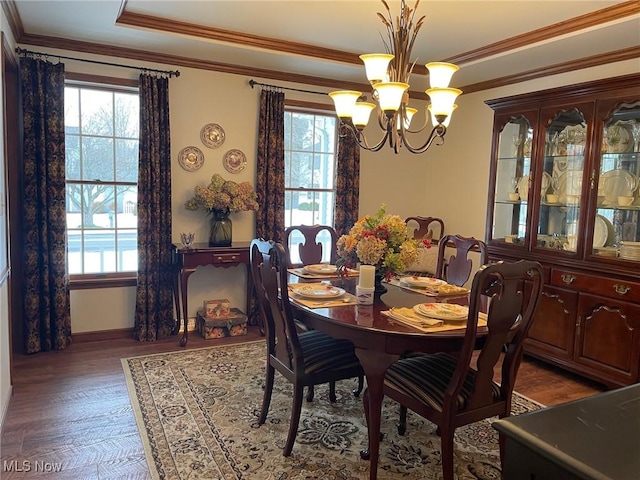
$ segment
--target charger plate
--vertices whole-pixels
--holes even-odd
[[[333,275],[337,274],[337,269],[336,265],[326,264],[313,264],[307,265],[302,268],[303,272],[312,274],[329,275]]]
[[[439,319],[447,321],[455,321],[466,320],[468,316],[468,307],[456,304],[428,302],[426,303],[417,304],[413,307],[415,312],[421,315],[431,318]]]
[[[340,297],[346,293],[344,289],[327,284],[298,284],[290,285],[295,293],[304,298],[323,299],[328,299]]]

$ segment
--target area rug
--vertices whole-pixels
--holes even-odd
[[[259,427],[257,422],[263,395],[265,352],[265,341],[246,343],[122,359],[129,392],[152,478],[156,479],[207,480],[253,479],[260,480],[324,479],[345,480],[368,479],[370,463],[360,459],[359,451],[367,445],[366,427],[361,398],[355,398],[351,392],[356,385],[356,380],[341,381],[336,385],[337,403],[329,403],[327,386],[316,386],[314,402],[304,402],[298,433],[291,457],[283,457],[282,452],[288,428],[292,397],[291,384],[277,373],[271,406],[266,423]],[[398,406],[387,399],[383,407],[382,429],[384,436],[381,446],[378,478],[420,480],[441,479],[440,442],[433,424],[409,412],[406,436],[399,436],[395,427],[398,416]],[[456,430],[455,466],[458,479],[500,479],[498,435],[487,420]],[[539,404],[514,393],[513,415],[541,408]]]

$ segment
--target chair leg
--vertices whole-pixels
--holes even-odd
[[[357,389],[353,390],[353,392],[352,392],[355,397],[359,397],[359,396],[363,389],[364,385],[364,376],[362,375],[361,374],[358,378],[358,385]]]
[[[329,384],[329,398],[331,403],[336,403],[337,400],[335,390],[335,381],[331,381]]]
[[[404,435],[406,431],[406,430],[407,408],[401,404],[399,412],[399,421],[397,425],[397,430],[399,435]]]
[[[314,398],[314,387],[313,385],[309,385],[307,388],[307,392],[306,401],[308,402],[312,402]]]
[[[272,395],[273,386],[274,382],[275,369],[267,362],[266,373],[266,380],[264,388],[263,400],[261,412],[258,420],[258,424],[261,425],[265,423],[268,412]]]
[[[297,433],[299,421],[300,420],[303,394],[303,386],[294,386],[294,396],[291,416],[288,434],[285,446],[283,450],[283,455],[286,457],[290,456]]]
[[[447,428],[441,429],[441,455],[443,475],[443,480],[454,480],[454,432]]]

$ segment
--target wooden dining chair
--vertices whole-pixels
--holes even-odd
[[[284,243],[289,260],[293,266],[302,266],[322,263],[327,260],[330,264],[335,264],[337,259],[337,243],[338,237],[334,227],[327,225],[294,225],[285,229],[284,238]],[[329,244],[329,253],[325,254],[322,243],[318,241],[319,236],[328,236]],[[303,241],[296,246],[292,245],[292,237],[295,237],[297,232],[303,235]],[[301,262],[295,262],[291,261],[293,251],[297,252]]]
[[[501,262],[483,266],[474,276],[470,298],[469,311],[464,340],[459,352],[430,354],[400,359],[387,370],[384,382],[384,394],[399,403],[403,408],[398,429],[402,436],[406,429],[406,408],[410,409],[436,425],[441,439],[443,480],[454,480],[454,431],[458,427],[497,415],[502,418],[510,415],[512,394],[523,351],[523,342],[531,325],[542,288],[542,266],[537,262],[522,260],[514,263]],[[470,361],[476,345],[478,317],[484,295],[490,296],[491,300],[487,317],[487,333],[475,365]],[[494,369],[503,356],[500,384],[493,381]],[[365,389],[364,399],[365,413],[368,419],[368,393]],[[504,439],[500,438],[501,458],[503,455]],[[507,345],[506,353],[502,356],[503,345]]]
[[[469,279],[473,270],[473,264],[472,259],[468,256],[472,252],[478,252],[480,256],[480,265],[485,265],[488,260],[488,255],[486,245],[483,241],[472,237],[465,237],[458,235],[444,235],[440,241],[438,247],[438,257],[435,276],[436,278],[445,280],[447,283],[459,286],[463,286]],[[455,248],[455,253],[447,258],[448,248]]]
[[[262,425],[266,420],[271,400],[276,370],[293,384],[293,402],[288,435],[283,451],[284,456],[290,456],[293,447],[300,419],[304,387],[329,383],[329,398],[332,403],[336,403],[335,382],[356,377],[360,379],[358,387],[353,393],[357,396],[362,392],[363,370],[354,352],[354,345],[348,340],[336,339],[316,329],[298,333],[294,320],[288,294],[288,257],[284,246],[280,243],[274,242],[268,253],[263,253],[258,242],[254,240],[251,246],[251,263],[253,279],[266,325],[267,350],[266,379],[263,401],[258,423]]]
[[[410,228],[417,224],[417,228],[414,228],[413,234],[413,238],[417,240],[427,238],[435,244],[437,244],[444,235],[445,231],[444,221],[440,218],[434,217],[412,216],[405,219],[405,223]],[[434,225],[437,230],[434,230]]]

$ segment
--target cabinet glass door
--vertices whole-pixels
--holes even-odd
[[[583,204],[582,194],[585,154],[587,138],[587,124],[581,111],[575,108],[557,113],[545,131],[545,140],[543,169],[540,181],[540,193],[534,197],[540,204],[536,242],[538,248],[577,252],[580,233],[580,209]]]
[[[622,104],[604,123],[601,149],[599,157],[600,162],[596,216],[594,220],[592,253],[598,256],[615,258],[631,262],[640,262],[640,201],[638,192],[640,173],[640,102],[632,104]]]
[[[533,137],[533,130],[527,118],[520,116],[510,120],[504,127],[499,136],[494,205],[494,212],[492,234],[493,240],[525,245],[527,214],[527,196],[531,163],[531,153]]]

